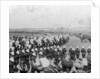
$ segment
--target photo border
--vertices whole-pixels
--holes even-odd
[[[8,33],[9,30],[8,30],[9,29],[9,22],[7,20],[5,21],[5,18],[8,18],[9,19],[9,16],[3,16],[6,15],[6,10],[2,10],[2,5],[1,5],[1,11],[3,11],[3,12],[1,12],[1,29],[0,29],[1,31],[0,31],[1,33],[0,34],[1,34],[1,39],[0,42],[2,43],[0,45],[1,45],[0,49],[1,48],[1,55],[0,55],[1,57],[0,57],[1,59],[0,60],[2,60],[0,63],[2,66],[0,67],[1,69],[0,70],[2,70],[2,67],[6,67],[6,66],[9,66],[9,62],[8,65],[5,65],[4,66],[2,64],[4,64],[4,63],[2,63],[3,61],[2,59],[4,58],[4,56],[2,57],[2,51],[4,48],[3,49],[4,45],[3,45],[3,42],[5,42],[7,40],[9,41],[9,34]],[[98,12],[98,8],[94,8],[94,10],[95,12],[93,13],[93,12],[90,12],[93,13],[91,16],[93,16],[93,17],[90,17],[95,20],[91,20],[91,25],[97,26],[96,25],[99,26],[99,24],[98,24],[99,22],[98,22],[100,18],[97,18],[100,15],[97,13],[96,12]],[[96,39],[97,42],[99,42],[100,37],[98,37],[100,33],[98,30],[100,29],[100,26],[99,29],[97,29],[98,27],[97,28],[95,28],[91,31],[91,35],[94,40],[94,36],[95,38],[99,38],[99,39]],[[15,72],[14,74],[8,73],[8,75],[6,74],[7,77],[5,77],[5,74],[4,73],[2,73],[2,71],[0,71],[1,73],[0,75],[1,75],[1,78],[13,78],[13,77],[10,77],[10,76],[13,76],[14,74],[16,74]],[[92,43],[91,46],[96,44],[98,46],[97,48],[99,52],[99,45],[100,45],[100,42],[99,45],[96,43]],[[81,74],[79,73],[78,74],[77,73],[74,73],[78,75],[84,74],[83,75],[87,75],[87,78],[88,78],[88,75],[86,73],[81,73]],[[97,73],[97,76],[94,77],[94,78],[100,78],[99,73],[100,73],[100,71],[99,71],[99,73]],[[97,57],[95,56],[96,58],[98,58],[98,60],[100,61],[100,54],[98,55]],[[56,74],[53,73],[53,76],[55,76],[56,75],[57,76],[57,74],[59,75],[62,75],[58,73]],[[10,3],[10,1],[9,2],[5,1],[5,5],[8,5],[7,3]],[[26,77],[26,74],[24,74],[24,75],[21,73],[21,75],[23,75],[24,77]],[[8,45],[8,49],[7,50],[9,50],[9,42],[8,43],[7,45]],[[36,74],[34,73],[34,75],[36,75],[39,76],[40,74],[37,75],[37,73]],[[19,73],[17,73],[19,75],[15,77],[18,77],[20,75]],[[95,7],[91,4],[92,8]],[[95,50],[91,49],[92,51],[95,52]],[[42,78],[45,76],[45,73],[44,76],[41,75]],[[96,13],[97,15],[94,17],[94,15]],[[93,31],[96,31],[96,33],[93,33]],[[6,39],[2,39],[5,38],[5,35],[7,38]],[[96,63],[96,62],[92,62],[92,64]],[[27,74],[33,74],[33,73],[27,73]],[[7,28],[3,26],[8,26]],[[73,75],[73,73],[72,73],[72,76],[75,78]],[[50,76],[51,74],[46,74]],[[92,75],[90,78],[93,78],[92,76],[94,75]],[[100,62],[98,66],[100,66]],[[59,78],[59,77],[55,77],[55,78]],[[7,24],[4,24],[6,22]],[[6,32],[6,34],[3,33]],[[92,56],[92,59],[93,59],[93,56]],[[9,59],[8,57],[5,57]],[[23,77],[20,77],[20,78],[23,78]],[[66,78],[66,77],[63,77],[63,78]],[[68,77],[70,79],[71,77]],[[79,77],[76,77],[76,78],[79,78]],[[13,2],[15,3],[16,1]],[[98,67],[99,69],[100,70],[100,68]],[[93,23],[95,21],[95,23]],[[63,74],[65,74],[64,72]],[[67,74],[69,74],[68,72]],[[88,74],[90,74],[89,72]],[[8,75],[10,75],[9,77]],[[0,2],[3,3],[3,2]],[[5,12],[5,13],[2,13]],[[30,77],[33,78],[33,77]],[[38,77],[35,77],[38,78]],[[87,1],[86,2],[87,3]],[[4,14],[2,15],[2,14]],[[7,69],[5,68],[5,69]],[[95,69],[97,69],[95,68]],[[6,71],[4,70],[4,71]],[[12,2],[12,1],[11,2]],[[20,2],[20,1],[19,1]],[[61,1],[60,1],[61,2]],[[76,1],[75,1],[76,2]],[[81,1],[82,2],[82,1]],[[14,4],[13,4],[14,5]],[[3,7],[4,7],[4,6]],[[9,12],[9,11],[8,11]],[[100,12],[100,11],[99,11]],[[95,21],[96,20],[96,21]],[[93,23],[93,24],[92,23]],[[92,27],[92,26],[91,26]],[[5,30],[6,30],[6,31]],[[8,38],[8,39],[7,39]],[[93,42],[93,41],[92,41]],[[5,43],[4,43],[5,44]],[[3,46],[3,47],[2,46]],[[92,47],[91,48],[92,48]],[[98,56],[99,56],[99,57]],[[2,63],[2,64],[1,64]],[[43,74],[43,73],[42,73]],[[48,77],[49,78],[49,77]],[[61,77],[62,78],[62,77]],[[82,77],[81,77],[82,78]],[[26,78],[25,79],[26,79]]]

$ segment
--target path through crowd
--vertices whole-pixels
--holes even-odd
[[[66,48],[68,51],[71,46],[74,48],[78,47],[77,46],[81,49],[83,45],[86,49],[90,46],[91,46],[90,42],[88,41],[84,42],[80,42],[82,41],[78,38],[74,36],[70,36],[70,38],[68,42],[64,45],[61,47],[66,47]]]

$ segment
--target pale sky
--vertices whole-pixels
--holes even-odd
[[[91,6],[85,5],[58,5],[53,6],[49,5],[28,5],[22,6],[24,5],[18,5],[14,6],[10,6],[9,11],[9,27],[12,28],[49,28],[64,27],[70,28],[77,27],[91,27]]]

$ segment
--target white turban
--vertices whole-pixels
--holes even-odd
[[[43,53],[41,52],[38,53],[41,55],[43,55]]]
[[[22,50],[22,53],[25,53],[25,50]]]
[[[56,51],[57,51],[57,49],[53,49]]]
[[[39,49],[42,50],[42,48]]]
[[[31,49],[32,52],[34,52],[34,49]]]
[[[28,52],[29,52],[29,49],[25,50]]]
[[[37,48],[34,49],[37,51]]]
[[[36,56],[36,53],[32,53],[33,56]]]
[[[15,52],[18,54],[19,54],[19,51]]]
[[[10,52],[12,56],[13,54],[14,56],[14,52]]]
[[[14,57],[11,57],[9,60],[13,62],[14,62]]]

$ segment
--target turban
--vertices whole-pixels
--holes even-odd
[[[14,62],[14,57],[11,57],[9,60],[12,62]]]

